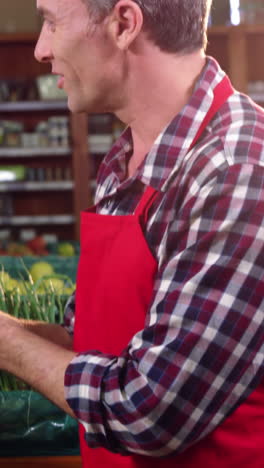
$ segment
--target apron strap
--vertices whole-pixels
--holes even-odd
[[[214,98],[212,103],[193,141],[190,147],[190,151],[193,148],[202,135],[207,126],[214,116],[226,101],[234,92],[234,88],[233,88],[229,79],[226,75],[221,82],[215,87],[214,92]]]
[[[135,215],[142,219],[143,227],[146,223],[148,218],[148,214],[149,210],[157,196],[159,195],[160,191],[157,190],[150,186],[148,186],[144,192],[135,210],[134,215]]]

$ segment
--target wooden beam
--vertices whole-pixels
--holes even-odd
[[[238,91],[242,92],[247,93],[248,81],[248,73],[247,46],[247,42],[246,31],[244,27],[231,27],[229,31],[228,45],[229,65],[229,75],[232,82],[234,86]]]
[[[88,118],[87,114],[83,113],[81,114],[71,114],[70,121],[71,119],[72,149],[72,164],[73,170],[74,192],[74,214],[76,218],[75,231],[75,239],[79,241],[80,229],[80,212],[88,208],[92,203],[91,181],[92,171],[91,165],[89,157],[87,136],[88,134]]]
[[[81,457],[77,456],[52,456],[44,457],[40,456],[38,457],[16,457],[0,458],[0,464],[1,468],[26,468],[24,467],[33,468],[82,468]]]

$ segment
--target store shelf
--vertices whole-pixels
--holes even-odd
[[[0,44],[2,43],[5,45],[9,43],[15,43],[13,44],[20,43],[27,43],[32,44],[36,43],[38,38],[38,34],[34,32],[27,32],[19,33],[21,32],[16,33],[12,32],[11,33],[3,32],[1,33],[0,34]]]
[[[262,93],[249,93],[249,95],[251,98],[253,100],[258,103],[262,103],[263,105],[264,101],[264,94]]]
[[[232,25],[228,26],[222,25],[209,27],[208,32],[209,38],[211,34],[215,36],[220,35],[227,35],[231,32],[235,32],[240,31],[244,34],[252,35],[253,34],[264,34],[264,25],[262,24],[241,24],[237,26]]]
[[[264,24],[243,24],[236,27],[239,28],[247,34],[250,35],[263,35],[264,33]]]
[[[32,191],[51,191],[55,190],[58,191],[71,190],[75,187],[73,181],[67,181],[24,181],[4,183],[0,182],[0,192],[5,192]]]
[[[107,153],[110,150],[111,146],[109,145],[102,144],[100,145],[93,145],[89,146],[89,150],[91,154],[96,155],[103,155]]]
[[[25,457],[21,456],[23,457],[18,457],[0,458],[0,464],[2,468],[48,468],[82,468],[81,456],[50,456],[45,457],[41,456],[37,457]]]
[[[226,36],[229,31],[230,31],[231,27],[222,25],[212,26],[208,28],[208,36],[214,35],[215,36]]]
[[[61,203],[58,212],[63,213],[65,206],[61,200],[67,197],[67,206],[71,206],[73,212],[69,222],[74,219],[74,225],[67,228],[69,235],[79,240],[79,213],[93,202],[95,184],[93,179],[100,164],[100,157],[107,153],[111,144],[109,136],[112,127],[104,121],[91,120],[87,113],[79,114],[72,114],[68,112],[67,99],[48,101],[0,102],[1,119],[11,120],[20,119],[25,123],[25,132],[31,132],[37,122],[44,118],[42,114],[52,115],[60,113],[69,115],[71,136],[70,141],[71,148],[15,148],[0,148],[0,158],[5,161],[9,158],[8,165],[20,164],[24,157],[23,164],[31,169],[55,169],[61,166],[63,174],[64,169],[70,168],[73,180],[72,193],[66,192],[68,188],[60,186],[56,180],[56,190],[62,191],[53,199],[52,185],[37,185],[45,194],[36,201],[37,209],[36,214],[50,213],[49,209],[50,203],[54,203],[54,207]],[[264,43],[264,25],[241,25],[239,26],[214,26],[209,28],[208,35],[208,54],[214,56],[219,62],[223,69],[227,71],[235,88],[243,92],[248,92],[248,82],[264,81],[264,65],[260,58]],[[50,72],[49,64],[39,64],[34,58],[34,49],[38,34],[0,34],[0,53],[2,68],[2,74],[1,79],[10,79],[15,74],[16,78],[31,81],[37,77]],[[36,191],[35,179],[32,178],[31,185],[18,186],[14,191],[22,189],[22,193],[10,193],[14,200],[13,236],[20,230],[15,227],[24,221],[22,217],[16,217],[16,214],[27,213],[31,189],[33,199],[42,194]],[[60,217],[44,217],[44,222],[48,221],[51,225],[51,230],[61,235],[64,226],[54,227],[54,218],[60,224]],[[263,103],[263,96],[255,93],[250,96],[259,103]],[[43,222],[43,216],[34,218],[34,223]],[[7,218],[0,218],[0,222],[6,222]],[[39,228],[39,233],[44,230]],[[67,178],[66,182],[72,182]],[[92,154],[93,158],[88,156]]]
[[[23,133],[33,133],[40,122],[47,121],[53,117],[63,116],[69,119],[69,148],[59,147],[40,148],[31,146],[16,148],[0,146],[0,159],[3,165],[23,165],[26,171],[27,179],[22,185],[13,186],[5,192],[0,189],[1,197],[7,196],[11,204],[14,217],[12,224],[8,218],[0,218],[0,231],[4,220],[10,227],[10,235],[15,239],[19,238],[22,225],[26,220],[19,215],[37,215],[54,214],[54,210],[61,214],[66,212],[71,217],[35,218],[29,220],[29,225],[36,224],[35,229],[38,234],[54,234],[60,239],[74,239],[79,240],[79,213],[93,203],[93,196],[90,181],[93,174],[89,156],[87,141],[88,117],[87,113],[73,114],[68,111],[67,98],[43,100],[34,97],[36,89],[36,79],[41,76],[50,73],[50,65],[46,63],[39,63],[34,57],[34,50],[38,37],[38,33],[0,33],[1,80],[14,82],[15,87],[12,97],[13,101],[0,101],[0,120],[20,121],[23,125]],[[48,184],[42,185],[42,182],[53,182],[57,185]]]
[[[26,112],[47,111],[54,111],[59,110],[64,111],[68,110],[67,104],[67,100],[52,100],[50,101],[27,101],[5,102],[0,102],[0,112]]]
[[[0,147],[0,157],[16,158],[19,157],[32,157],[41,156],[45,157],[62,156],[71,156],[71,151],[70,147],[48,147],[46,148],[42,147],[26,148],[16,147],[12,148],[4,147]]]
[[[54,215],[50,216],[11,216],[13,217],[5,216],[0,216],[0,224],[4,225],[13,226],[34,225],[36,226],[49,224],[50,225],[62,225],[71,224],[75,222],[75,217],[71,215]]]

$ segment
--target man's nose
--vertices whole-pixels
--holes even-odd
[[[53,57],[51,49],[50,38],[49,39],[47,32],[46,34],[43,26],[37,42],[37,43],[35,47],[34,55],[37,61],[44,63],[50,62],[51,61]]]

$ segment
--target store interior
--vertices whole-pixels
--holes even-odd
[[[0,250],[3,255],[6,249],[8,254],[23,253],[23,248],[20,244],[25,244],[25,253],[30,252],[28,243],[36,237],[42,237],[48,249],[53,248],[57,242],[68,241],[79,242],[79,212],[92,204],[96,184],[96,174],[102,158],[123,128],[122,123],[111,115],[71,115],[68,111],[65,93],[56,86],[56,77],[50,75],[50,68],[48,64],[39,64],[34,57],[34,48],[41,25],[35,7],[35,0],[27,0],[27,7],[22,8],[20,0],[13,0],[1,5],[0,26],[0,55],[1,63],[0,96]],[[263,2],[215,0],[209,21],[207,53],[217,59],[224,70],[228,73],[235,88],[251,95],[261,106],[264,98],[264,66],[258,52],[264,47]]]
[[[14,290],[14,281],[18,281],[37,261],[51,265],[52,270],[47,273],[56,276],[56,296],[62,294],[62,308],[67,294],[74,290],[74,286],[79,252],[80,212],[92,205],[96,186],[96,175],[101,161],[123,129],[123,124],[110,114],[71,114],[67,107],[66,95],[57,86],[48,64],[39,64],[34,57],[34,49],[41,26],[41,22],[35,7],[35,0],[9,0],[0,4],[0,61],[1,65],[0,84],[0,268],[8,273],[11,283],[10,290]],[[264,105],[264,62],[262,58],[264,47],[264,2],[260,0],[215,0],[208,26],[208,39],[207,54],[215,57],[229,76],[235,89],[247,94],[260,105]],[[62,446],[59,458],[54,447],[47,453],[43,450],[42,457],[38,458],[38,467],[80,467],[79,451],[73,444],[72,453],[66,453]],[[19,449],[15,456],[17,463],[7,450],[1,452],[2,445],[7,443],[0,440],[0,460],[1,467],[36,466],[36,461],[21,462]],[[17,284],[18,295],[23,293]],[[3,389],[4,378],[0,383]]]

